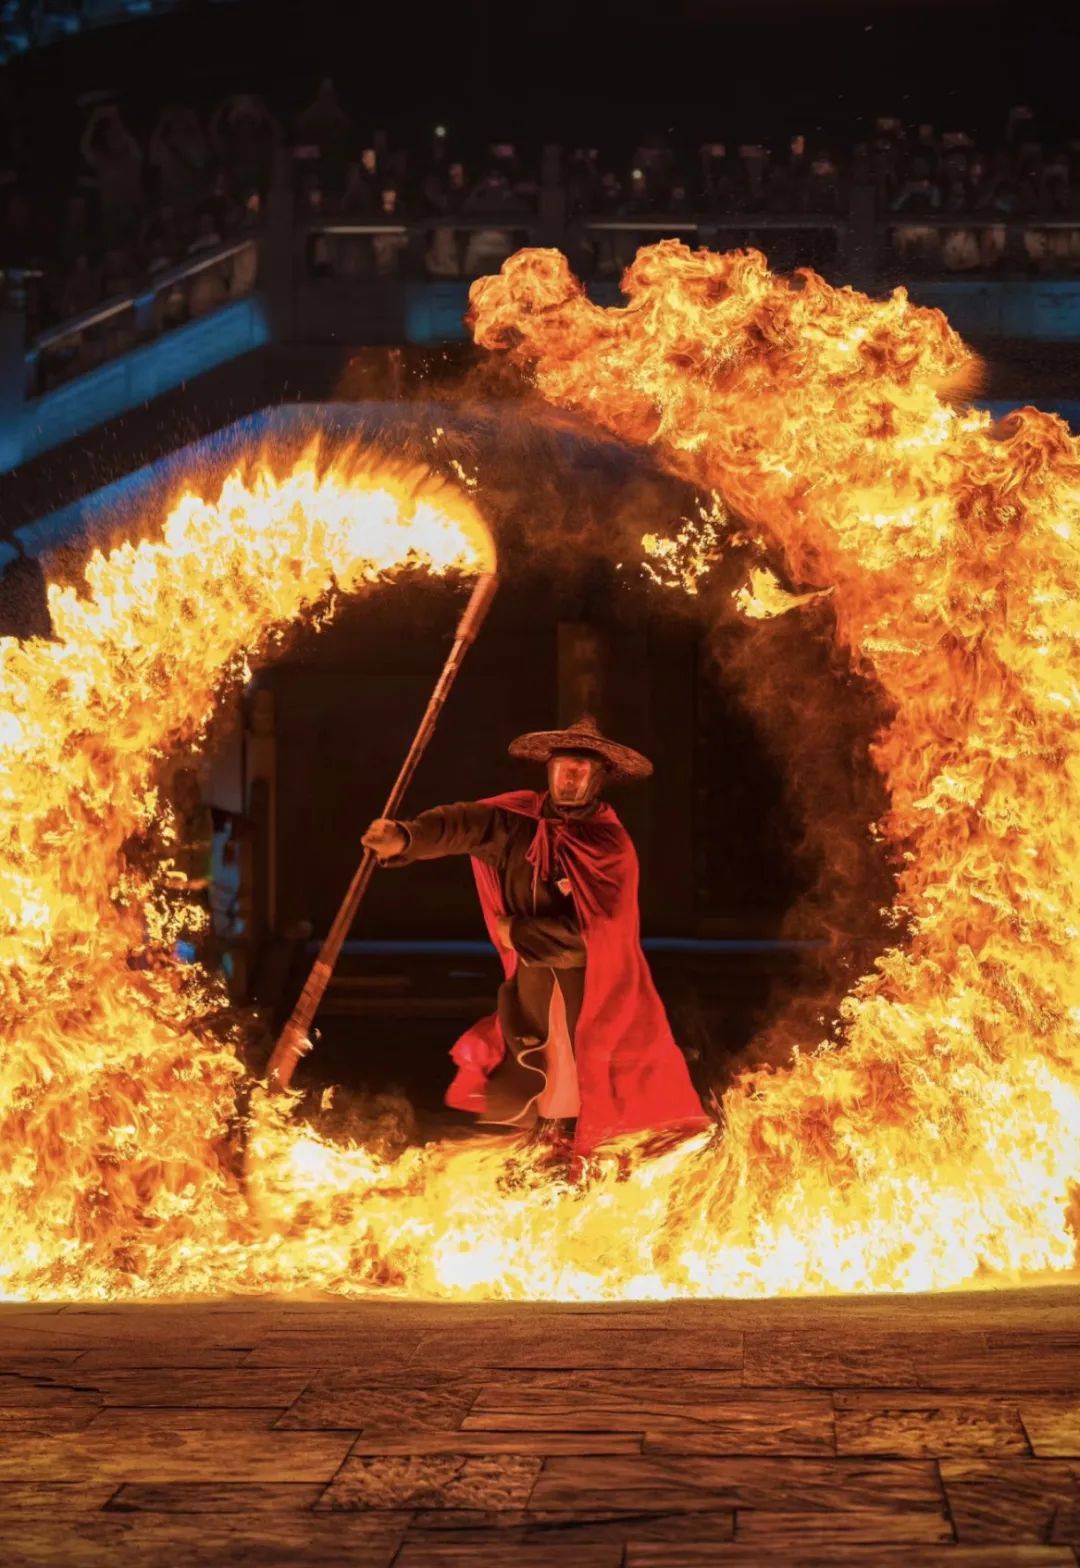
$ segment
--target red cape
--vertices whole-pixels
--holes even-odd
[[[640,944],[638,897],[639,868],[632,841],[612,808],[605,804],[585,820],[543,817],[543,796],[534,791],[513,791],[481,802],[536,820],[537,830],[528,854],[546,876],[556,847],[569,882],[587,953],[585,992],[574,1044],[581,1101],[575,1148],[584,1154],[610,1136],[678,1123],[708,1124],[675,1040]],[[483,1114],[485,1081],[507,1050],[496,1013],[479,1021],[458,1040],[450,1053],[459,1070],[446,1095],[447,1105]],[[517,967],[517,954],[500,941],[495,920],[505,913],[498,871],[473,856],[472,864],[487,929],[509,979]]]

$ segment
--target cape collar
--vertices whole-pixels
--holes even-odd
[[[549,793],[545,791],[540,802],[540,815],[542,819],[571,822],[591,820],[606,805],[598,796],[579,807],[561,807],[554,803]]]
[[[587,816],[571,816],[556,812],[552,816],[545,815],[544,807],[547,795],[534,790],[516,790],[484,798],[480,803],[497,807],[534,820],[551,824],[552,828],[564,826],[571,829],[578,824],[585,826],[615,823],[619,820],[613,808],[605,801],[599,800],[591,803],[592,808]]]

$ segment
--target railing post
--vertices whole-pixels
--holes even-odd
[[[561,179],[561,162],[562,148],[557,144],[545,144],[542,150],[540,187],[538,201],[538,237],[540,245],[561,248],[565,253],[567,244],[565,191]]]
[[[281,147],[276,154],[270,188],[267,194],[266,217],[262,238],[260,263],[261,283],[274,338],[279,341],[290,341],[294,334],[296,304],[294,271],[298,238],[294,221],[294,198],[291,153],[287,147]]]
[[[860,289],[867,290],[872,289],[877,279],[876,211],[875,192],[872,183],[858,182],[851,186],[843,263],[847,282]]]
[[[1006,236],[1003,257],[1005,275],[1013,278],[1023,275],[1031,270],[1025,239],[1026,230],[1039,228],[1037,219],[1026,219],[1019,222],[1009,222],[1006,226]]]
[[[9,282],[0,304],[0,472],[8,471],[17,466],[23,459],[24,409],[27,394],[26,339],[26,308],[25,285],[21,279]]]

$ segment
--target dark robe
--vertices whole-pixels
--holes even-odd
[[[632,843],[611,807],[602,803],[566,812],[533,791],[517,791],[483,801],[440,807],[402,824],[410,843],[388,866],[457,853],[470,854],[489,933],[503,963],[505,977],[496,1014],[475,1024],[452,1048],[458,1073],[447,1094],[447,1103],[499,1122],[519,1119],[527,1074],[532,1073],[533,1096],[544,1086],[541,1064],[552,984],[560,985],[575,1055],[581,1099],[575,1146],[585,1153],[606,1136],[674,1123],[705,1124],[707,1120],[674,1040],[640,946],[637,899],[638,867]],[[500,914],[510,917],[510,947],[502,943],[495,923]]]
[[[457,854],[468,854],[492,869],[498,878],[502,912],[511,918],[511,945],[518,961],[500,988],[496,1015],[505,1048],[501,1061],[487,1075],[481,1108],[477,1102],[467,1105],[491,1122],[528,1126],[537,1120],[536,1100],[545,1086],[543,1046],[547,1037],[553,988],[557,984],[562,994],[569,1037],[572,1045],[584,995],[586,950],[567,879],[556,865],[544,876],[527,859],[537,825],[530,818],[485,802],[461,802],[432,809],[401,825],[410,840],[404,852],[385,863],[392,866]],[[598,808],[595,804],[566,813],[578,817],[589,817]],[[545,816],[563,815],[546,800],[543,809]]]

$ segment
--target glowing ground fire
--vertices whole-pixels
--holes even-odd
[[[123,865],[122,846],[157,810],[149,782],[161,755],[205,726],[222,683],[296,617],[322,615],[331,587],[347,591],[414,559],[438,569],[479,570],[486,546],[471,500],[445,488],[424,495],[353,466],[229,480],[216,504],[186,496],[160,538],[91,561],[85,592],[51,590],[57,643],[0,643],[1,920],[0,1293],[95,1296],[299,1287],[358,1292],[378,1286],[443,1296],[597,1298],[939,1288],[974,1280],[1004,1281],[1074,1266],[1080,1099],[1079,842],[1080,451],[1060,421],[1027,409],[1001,428],[946,401],[972,360],[939,313],[832,288],[811,275],[778,279],[755,252],[716,256],[667,241],[641,252],[625,278],[626,309],[592,307],[557,252],[523,251],[472,290],[476,341],[517,358],[545,398],[578,411],[724,498],[797,592],[752,582],[745,613],[780,614],[829,589],[838,638],[889,697],[893,716],[872,749],[892,802],[877,830],[902,853],[895,946],[850,991],[829,1041],[792,1039],[790,1066],[744,1075],[723,1096],[721,1129],[672,1147],[597,1157],[580,1186],[531,1178],[511,1142],[424,1146],[387,1160],[372,1146],[337,1146],[290,1119],[286,1102],[253,1101],[247,1204],[229,1150],[241,1069],[207,1024],[213,987],[155,956],[151,884]]]

